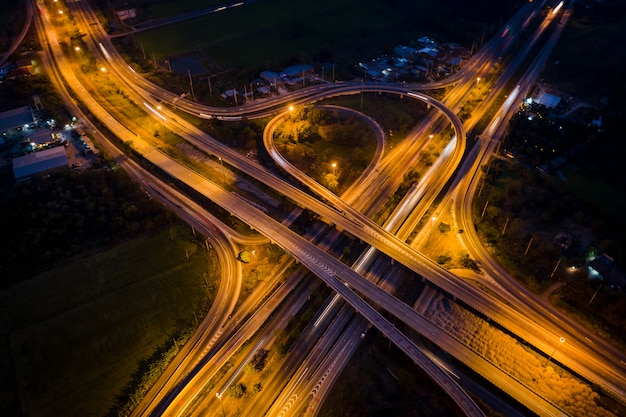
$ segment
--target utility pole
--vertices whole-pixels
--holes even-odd
[[[191,89],[192,101],[194,98],[194,94],[192,78],[190,73],[190,69],[188,67],[188,72],[190,88]]]
[[[589,301],[588,304],[591,304],[592,302],[595,298],[602,286],[602,281],[599,286]]]
[[[552,278],[557,269],[560,264],[561,260],[561,258],[559,258],[559,259],[553,270],[550,275],[549,278]]]
[[[544,367],[547,366],[547,365],[552,358],[557,349],[558,345],[557,344],[551,354],[547,360],[544,365]],[[562,345],[565,341],[566,340],[562,337],[560,337],[559,341]]]
[[[524,257],[528,252],[530,247],[533,241],[534,237],[531,237],[531,238],[524,253]]]

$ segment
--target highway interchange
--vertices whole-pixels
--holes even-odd
[[[112,45],[86,2],[69,2],[68,6],[91,51],[136,103],[143,103],[150,113],[195,146],[241,172],[268,185],[300,206],[318,214],[325,224],[301,236],[289,229],[288,222],[276,221],[229,190],[196,173],[149,145],[143,138],[150,134],[113,111],[89,78],[79,73],[62,53],[46,11],[34,21],[46,52],[46,65],[58,90],[64,94],[69,107],[96,131],[88,120],[95,118],[155,166],[204,195],[284,249],[287,254],[270,278],[239,310],[233,311],[241,283],[241,266],[235,261],[236,245],[247,242],[191,200],[154,177],[110,145],[103,135],[97,138],[143,187],[168,205],[207,237],[219,258],[223,276],[217,300],[197,332],[133,415],[186,415],[201,412],[188,409],[192,404],[202,410],[219,410],[225,389],[237,378],[236,372],[225,375],[212,395],[203,394],[200,406],[194,400],[226,361],[247,340],[254,341],[240,359],[271,343],[271,333],[255,334],[262,325],[270,329],[285,323],[265,322],[277,309],[287,309],[279,317],[289,317],[304,303],[314,286],[292,262],[296,261],[310,270],[337,294],[317,325],[302,335],[314,349],[284,358],[286,363],[248,407],[244,415],[314,415],[318,405],[360,341],[359,334],[371,323],[440,384],[467,415],[484,415],[460,386],[456,377],[401,332],[372,305],[377,306],[482,375],[538,415],[565,415],[548,400],[539,396],[463,346],[388,292],[392,286],[380,270],[391,259],[428,280],[433,286],[473,308],[548,356],[561,335],[568,341],[552,358],[619,400],[625,399],[624,355],[539,300],[519,285],[485,252],[472,229],[471,199],[479,181],[479,169],[496,147],[507,120],[538,75],[570,14],[566,6],[557,16],[547,15],[495,82],[491,93],[467,121],[461,122],[456,115],[466,94],[510,45],[509,36],[515,36],[530,17],[540,18],[538,11],[546,2],[529,3],[507,22],[507,38],[498,36],[486,43],[461,72],[442,83],[418,86],[359,82],[313,86],[272,100],[256,101],[234,108],[213,108],[194,103],[149,82],[126,65]],[[311,195],[208,136],[165,106],[155,112],[161,102],[199,117],[232,120],[282,114],[289,104],[305,105],[337,95],[369,92],[396,94],[432,105],[429,121],[419,124],[406,140],[375,162],[359,182],[339,198],[288,164],[272,146],[271,123],[266,131],[265,144],[278,165],[318,197]],[[437,196],[444,192],[445,196],[437,210],[453,210],[458,228],[468,231],[461,236],[472,258],[481,261],[483,272],[500,296],[496,298],[445,270],[419,252],[429,221],[411,245],[406,240]],[[379,191],[395,189],[430,133],[448,126],[456,132],[449,148],[434,165],[422,187],[414,189],[382,227],[369,218],[389,196]],[[346,266],[326,243],[340,240],[339,227],[370,246],[355,265]],[[466,134],[509,85],[516,86],[473,148],[466,150]],[[454,85],[442,102],[420,92]],[[520,67],[540,41],[544,45],[520,78]],[[367,280],[368,274],[382,279],[377,283]],[[33,3],[44,11],[49,6]],[[75,105],[78,96],[83,107]]]

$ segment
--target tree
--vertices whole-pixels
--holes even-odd
[[[336,190],[338,186],[338,179],[336,175],[332,173],[328,173],[324,178],[325,183],[328,189],[331,190]]]
[[[250,255],[248,251],[243,251],[238,254],[237,260],[244,263],[249,263],[250,261]]]
[[[240,399],[246,392],[246,388],[244,384],[243,383],[239,383],[228,388],[228,392],[233,398]]]

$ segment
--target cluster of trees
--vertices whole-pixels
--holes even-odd
[[[173,220],[171,213],[155,202],[121,170],[106,170],[102,169],[78,173],[70,172],[18,183],[7,180],[0,198],[0,226],[4,231],[0,246],[4,255],[0,264],[1,286],[7,286],[34,273],[39,269],[82,252],[108,246],[125,239],[171,224]]]
[[[438,295],[426,311],[426,316],[432,321],[470,349],[509,375],[569,414],[583,416],[615,416],[612,413],[598,406],[597,402],[600,396],[587,384],[579,380],[554,364],[545,366],[545,358],[535,353],[512,337],[496,328],[442,295]]]
[[[567,157],[572,155],[576,152],[586,148],[597,140],[597,129],[563,119],[559,119],[549,116],[545,106],[534,104],[526,111],[521,111],[511,120],[507,136],[503,145],[519,159],[531,167],[541,167],[550,168],[553,160],[558,157]]]
[[[597,295],[597,302],[591,307],[589,300],[598,287],[598,282],[590,280],[585,268],[579,268],[575,271],[565,267],[581,267],[585,265],[588,248],[593,248],[614,258],[617,265],[624,265],[626,249],[623,242],[624,224],[621,220],[605,210],[600,203],[578,198],[567,183],[551,175],[538,175],[530,168],[501,160],[493,160],[485,175],[483,190],[476,200],[474,210],[477,229],[483,241],[491,247],[501,263],[530,288],[540,292],[556,280],[564,280],[567,284],[559,293],[560,305],[594,323],[617,339],[623,332],[626,322],[621,311],[626,304],[626,298],[609,284],[605,285]],[[572,238],[570,245],[565,248],[556,244],[554,240],[559,233],[565,233]],[[554,270],[560,259],[562,266]]]
[[[246,370],[254,374],[261,372],[265,366],[268,355],[268,351],[264,349],[259,349],[253,356],[253,357],[246,366]]]
[[[560,231],[570,231],[575,236],[592,236],[603,251],[612,248],[618,249],[619,244],[615,239],[615,226],[620,224],[608,213],[604,213],[599,204],[578,198],[568,187],[567,183],[555,177],[535,174],[532,170],[521,165],[493,160],[486,173],[485,185],[475,207],[479,230],[487,243],[499,249],[500,253],[521,266],[532,264],[538,266],[545,262],[550,265],[561,256],[566,257],[571,264],[582,264],[586,247],[579,247],[576,239],[566,252],[552,242],[555,235]],[[526,271],[530,275],[541,275],[551,268],[544,268]],[[529,252],[525,251],[531,237],[533,242]],[[616,250],[615,257],[621,262],[620,256],[621,250]]]
[[[373,156],[375,145],[375,140],[372,130],[359,117],[312,107],[301,109],[295,109],[283,124],[276,129],[275,134],[278,149],[286,158],[301,170],[330,189],[337,191],[350,185],[363,171]]]

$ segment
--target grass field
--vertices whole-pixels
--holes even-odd
[[[151,236],[140,237],[109,250],[69,262],[15,286],[0,295],[0,303],[3,311],[0,326],[3,337],[1,348],[3,370],[12,370],[13,377],[3,383],[2,393],[10,392],[12,387],[19,392],[23,415],[102,416],[115,404],[115,400],[127,386],[138,369],[141,361],[149,358],[158,347],[170,344],[179,332],[195,324],[194,313],[200,318],[209,301],[214,296],[216,267],[210,264],[205,251],[194,243],[188,230],[175,227]],[[0,403],[9,416],[18,414],[13,398],[4,393]],[[209,295],[204,288],[205,273],[209,281]],[[191,260],[186,260],[186,250]]]
[[[614,104],[618,103],[622,109],[626,106],[624,95],[626,91],[626,83],[623,76],[623,69],[626,63],[626,49],[616,46],[626,44],[626,2],[619,0],[610,0],[600,4],[596,4],[587,9],[577,8],[574,18],[565,30],[562,37],[546,67],[546,77],[580,95],[585,100],[597,100],[601,97],[607,98]]]
[[[14,24],[12,24],[17,17],[14,13],[18,11],[20,0],[3,0],[0,4],[0,52],[4,52],[5,48],[9,46],[9,39],[12,35],[10,32],[11,29],[16,29]]]
[[[563,170],[564,175],[567,180],[567,185],[576,196],[581,199],[597,203],[604,210],[614,215],[616,219],[623,219],[623,214],[626,213],[626,194],[621,190],[604,181],[596,179],[588,174],[580,167],[570,164],[566,164]]]
[[[405,43],[427,34],[444,42],[449,40],[469,44],[474,40],[479,40],[484,30],[513,10],[493,0],[482,0],[486,7],[479,12],[474,4],[470,6],[464,2],[452,1],[447,4],[432,0],[415,1],[399,0],[390,3],[373,0],[320,0],[314,4],[284,0],[263,0],[218,13],[144,32],[136,35],[136,41],[143,45],[145,52],[150,56],[154,55],[157,59],[198,51],[223,68],[254,68],[261,65],[297,60],[306,62],[331,60],[356,64],[356,60],[370,58],[391,48],[399,43]],[[166,3],[161,3],[159,7],[166,8]]]

